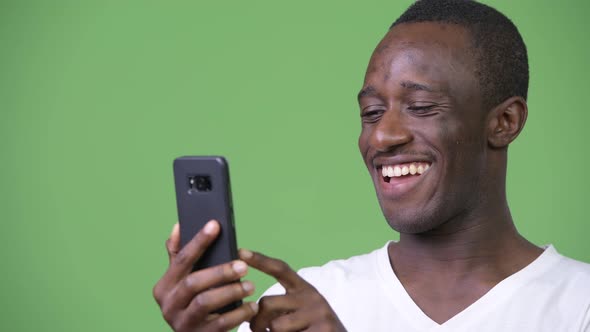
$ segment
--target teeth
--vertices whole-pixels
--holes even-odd
[[[405,176],[409,174],[414,175],[418,174],[419,175],[423,174],[427,170],[429,169],[430,165],[424,162],[413,162],[415,163],[406,164],[391,166],[382,166],[382,177],[398,177]]]
[[[418,174],[422,174],[424,172],[424,168],[422,164],[420,164],[417,168],[417,172]]]
[[[393,177],[393,172],[394,174],[393,167],[391,166],[383,166],[382,171],[383,178],[384,177]]]
[[[402,169],[402,175],[405,175],[409,174],[409,167],[407,166],[403,166]]]

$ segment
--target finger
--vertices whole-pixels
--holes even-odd
[[[245,303],[238,308],[232,311],[226,313],[212,320],[208,325],[208,330],[217,331],[226,331],[236,327],[242,323],[251,319],[258,311],[258,305],[254,301],[249,303]]]
[[[181,279],[192,270],[195,263],[203,254],[209,246],[215,239],[219,233],[220,229],[219,223],[215,220],[211,220],[177,253],[172,261],[167,273],[166,278],[170,278],[177,281]]]
[[[305,311],[298,311],[290,313],[275,318],[269,323],[269,327],[271,331],[300,331],[305,330],[309,328],[311,324],[310,318]]]
[[[297,273],[290,268],[288,264],[281,260],[268,257],[262,254],[244,249],[239,249],[239,257],[249,265],[261,271],[274,277],[288,292],[303,286],[309,285],[305,280],[300,277]]]
[[[183,313],[183,320],[187,321],[189,326],[196,322],[202,321],[212,312],[244,298],[250,295],[254,292],[254,285],[249,281],[245,281],[243,282],[238,282],[203,292],[194,297],[187,308]]]
[[[234,310],[233,310],[222,315],[218,314],[210,314],[201,320],[197,320],[188,314],[180,319],[170,322],[171,327],[176,331],[195,331],[200,327],[199,331],[227,331],[232,328],[236,327],[243,322],[246,321],[256,314],[258,308],[256,303],[244,303],[244,304]]]
[[[293,296],[287,295],[275,295],[273,296],[265,296],[260,299],[258,304],[259,308],[258,314],[251,320],[250,325],[251,331],[258,332],[266,331],[266,329],[270,327],[271,322],[276,318],[280,316],[296,310],[299,308]]]
[[[168,305],[173,309],[186,308],[193,299],[198,294],[212,287],[233,282],[246,275],[247,271],[247,265],[242,261],[235,261],[233,262],[224,264],[197,271],[192,273],[181,281],[170,294],[168,299],[169,301]]]
[[[179,226],[178,222],[173,227],[173,228],[169,237],[165,243],[169,259],[169,264],[171,265],[174,258],[180,249]],[[171,283],[167,277],[168,270],[164,275],[156,284],[153,288],[153,295],[157,303],[161,305],[166,294],[168,289],[171,289],[174,285],[174,283]]]
[[[173,259],[180,249],[180,237],[179,224],[175,223],[169,238],[167,239],[166,244],[166,248],[168,253],[169,259],[169,263],[171,264]]]

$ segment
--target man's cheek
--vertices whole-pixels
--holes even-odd
[[[363,159],[367,165],[368,167],[367,153],[368,155],[368,145],[367,141],[368,135],[368,131],[364,129],[363,129],[360,134],[359,136],[358,143],[359,150]]]

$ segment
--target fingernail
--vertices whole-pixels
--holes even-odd
[[[241,261],[235,261],[237,262],[233,263],[232,267],[234,270],[236,272],[240,274],[246,271],[247,269],[247,265],[245,262]]]
[[[254,302],[250,302],[252,303],[249,303],[250,307],[251,308],[253,312],[257,313],[258,311],[258,303]]]
[[[171,236],[177,231],[177,230],[179,226],[179,224],[177,223],[175,223],[172,229],[170,237]]]
[[[218,225],[217,226],[217,222],[212,220],[213,221],[210,221],[205,225],[203,230],[204,232],[205,233],[210,235],[214,233],[215,232]]]
[[[245,259],[249,259],[253,257],[253,253],[250,251],[246,249],[240,249],[240,256]]]
[[[254,286],[250,281],[246,281],[242,283],[242,286],[245,292],[249,293],[254,290]]]

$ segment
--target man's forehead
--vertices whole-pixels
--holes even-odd
[[[400,51],[404,51],[402,55],[406,57],[410,60],[417,56],[438,57],[442,56],[453,59],[457,59],[468,64],[474,64],[473,53],[474,55],[470,34],[465,28],[456,24],[429,22],[422,22],[418,23],[406,23],[395,26],[391,28],[378,45],[373,54],[371,59],[377,58],[382,60],[388,58],[388,55],[400,55]]]
[[[375,93],[379,87],[394,85],[405,90],[432,92],[445,92],[448,88],[448,84],[454,77],[459,75],[459,71],[457,65],[435,53],[430,53],[417,50],[404,48],[389,54],[372,58],[366,73],[364,86],[368,88],[363,94]]]
[[[439,22],[422,22],[404,23],[394,26],[388,31],[383,40],[392,39],[396,39],[398,43],[405,44],[431,44],[446,45],[450,47],[462,47],[466,46],[466,42],[470,41],[471,34],[468,29],[458,24]]]
[[[375,93],[374,89],[380,87],[384,84],[393,84],[406,90],[437,92],[448,92],[452,81],[461,80],[463,84],[474,78],[475,61],[469,49],[470,45],[465,29],[455,25],[427,22],[429,23],[417,23],[403,24],[393,27],[383,39],[373,53],[366,73],[364,87],[359,94],[360,97]]]

